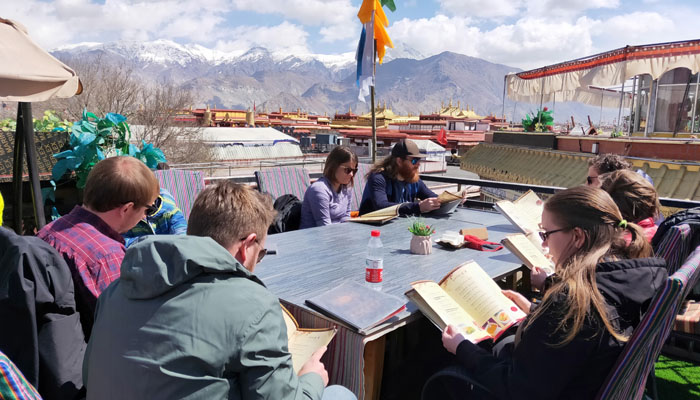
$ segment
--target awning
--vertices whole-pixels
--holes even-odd
[[[40,47],[28,36],[25,28],[16,22],[0,18],[0,58],[2,62],[0,66],[0,100],[23,102],[32,102],[45,101],[51,98],[67,98],[80,93],[82,88],[79,78],[73,70],[52,56]]]
[[[679,67],[689,68],[692,74],[700,72],[700,40],[686,41],[626,47],[595,55],[523,72],[506,75],[507,96],[512,100],[530,102],[539,102],[542,95],[544,102],[552,101],[556,95],[556,101],[577,101],[594,105],[601,105],[601,93],[593,87],[605,87],[620,86],[629,79],[642,74],[649,74],[654,79],[658,79],[665,73]],[[618,95],[603,93],[603,106],[614,107],[619,106],[620,96],[618,91]]]

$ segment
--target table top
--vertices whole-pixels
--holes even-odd
[[[384,253],[383,261],[384,269],[381,291],[409,300],[403,294],[411,288],[410,283],[419,280],[432,280],[437,282],[455,267],[466,261],[474,260],[493,278],[503,277],[520,268],[523,263],[505,248],[495,252],[487,252],[464,248],[449,251],[434,242],[445,232],[483,226],[487,227],[490,242],[499,242],[508,234],[518,232],[506,218],[495,212],[460,208],[450,215],[432,217],[423,215],[422,219],[436,230],[433,240],[432,255],[415,255],[410,253],[409,246],[412,235],[408,230],[410,218],[400,217],[380,226],[350,222],[294,231],[268,236],[266,244],[267,249],[275,249],[278,253],[266,257],[255,269],[255,274],[265,283],[269,290],[282,300],[307,308],[305,300],[333,288],[346,281],[364,282],[367,244],[372,230],[380,230]],[[399,319],[403,319],[418,311],[410,302],[406,312],[401,314]]]

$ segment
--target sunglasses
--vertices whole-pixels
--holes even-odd
[[[407,159],[411,162],[412,165],[420,164],[421,160],[420,158],[416,158],[412,157]]]
[[[592,185],[594,181],[598,179],[597,175],[596,177],[587,176],[586,181],[588,185]]]
[[[159,210],[162,204],[162,199],[159,195],[155,200],[153,204],[146,206],[146,208],[145,212],[146,216],[151,217],[155,216]]]
[[[549,236],[553,234],[561,231],[570,230],[570,228],[560,228],[562,229],[558,229],[549,231],[538,231],[539,235],[543,242],[548,240]]]
[[[353,173],[351,174],[356,175],[358,171],[358,168],[353,168],[355,169],[348,167],[342,167],[346,175],[347,174]]]
[[[261,262],[265,256],[266,255],[268,254],[268,250],[265,248],[263,248],[258,252],[256,264]],[[255,240],[256,243],[260,244],[260,243],[257,237]],[[246,237],[239,239],[242,241],[246,240]]]

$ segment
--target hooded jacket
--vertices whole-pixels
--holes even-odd
[[[595,397],[625,345],[607,332],[597,313],[589,313],[582,329],[572,341],[561,347],[551,346],[562,341],[564,334],[555,330],[564,314],[566,295],[558,294],[551,298],[549,308],[522,331],[511,357],[504,359],[495,357],[481,348],[467,341],[461,342],[457,349],[457,356],[461,364],[473,373],[474,379],[489,389],[495,398],[504,399],[591,399]],[[596,269],[596,283],[607,304],[608,316],[614,327],[629,337],[640,322],[654,295],[667,279],[665,260],[656,257],[599,263]]]
[[[107,288],[99,298],[93,332],[87,348],[83,368],[83,378],[90,399],[320,399],[324,387],[321,377],[313,372],[297,377],[293,370],[291,357],[287,348],[287,333],[278,299],[224,248],[208,237],[180,236],[153,236],[140,241],[128,249],[121,268],[121,277]]]

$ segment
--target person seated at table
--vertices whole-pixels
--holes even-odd
[[[619,170],[599,176],[602,183],[601,188],[610,194],[618,207],[624,219],[633,222],[641,227],[644,231],[647,241],[651,243],[651,240],[659,227],[655,224],[655,220],[659,214],[660,210],[660,204],[658,194],[653,185],[648,182],[645,178],[637,173],[630,170]],[[629,234],[626,234],[626,239],[630,240]]]
[[[287,331],[279,301],[254,274],[255,267],[264,258],[267,229],[274,216],[271,198],[247,186],[225,181],[206,187],[197,197],[190,215],[187,235],[153,235],[141,240],[128,249],[122,265],[120,278],[106,289],[99,298],[93,332],[87,347],[83,365],[83,380],[87,390],[87,398],[162,399],[321,399],[355,399],[354,395],[342,386],[324,388],[328,382],[328,374],[320,359],[327,348],[316,351],[296,375],[288,348]]]
[[[598,177],[603,174],[618,170],[629,169],[631,168],[631,164],[625,160],[622,156],[615,154],[600,154],[593,158],[589,159],[588,164],[589,165],[587,178],[585,183],[589,186],[600,187],[601,183]]]
[[[436,194],[427,187],[419,177],[419,169],[421,160],[427,156],[420,153],[418,146],[413,141],[406,139],[400,141],[393,146],[390,156],[372,166],[367,176],[367,181],[364,189],[359,211],[361,215],[398,204],[403,203],[399,208],[399,215],[408,215],[426,213],[439,208],[440,204]]]
[[[470,342],[453,326],[448,326],[443,333],[443,344],[471,374],[469,378],[485,387],[493,397],[501,399],[589,399],[594,398],[634,329],[639,323],[651,299],[667,278],[664,260],[650,257],[652,250],[639,225],[625,221],[611,197],[601,189],[582,186],[556,193],[546,202],[542,216],[542,236],[554,259],[558,277],[557,282],[546,293],[541,304],[535,306],[520,294],[508,290],[503,293],[528,315],[518,328],[512,350],[495,355]],[[626,245],[621,235],[626,231],[633,235],[630,244]],[[468,398],[462,386],[459,398]],[[450,398],[432,396],[428,398]]]
[[[326,225],[343,222],[350,218],[352,192],[350,188],[354,182],[354,177],[357,172],[358,158],[347,146],[337,146],[329,154],[326,160],[322,176],[306,190],[302,204],[300,229]]]

